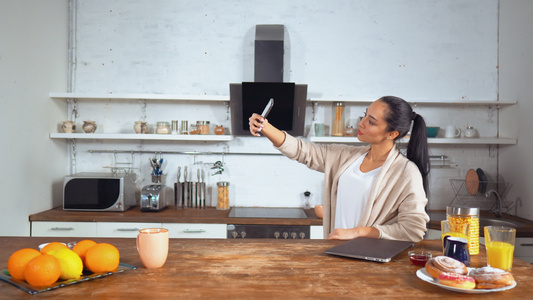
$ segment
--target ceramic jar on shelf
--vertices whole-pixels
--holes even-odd
[[[75,131],[76,127],[75,122],[70,120],[69,120],[62,122],[62,129],[64,133],[73,133]]]
[[[478,137],[478,133],[476,129],[471,126],[467,126],[463,133],[465,138],[473,138]]]
[[[97,128],[96,122],[94,121],[88,120],[83,122],[85,123],[82,126],[83,131],[86,133],[94,133]]]
[[[147,122],[143,121],[136,121],[134,124],[134,131],[138,134],[143,134],[147,132]]]

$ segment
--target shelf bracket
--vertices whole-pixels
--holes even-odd
[[[488,120],[487,120],[490,124],[494,123],[494,118],[498,111],[499,111],[500,105],[489,105],[488,108]]]
[[[146,105],[146,100],[144,99],[140,99],[139,101],[141,108],[141,120],[144,121],[145,121],[147,116],[146,111],[147,103]]]
[[[317,101],[313,101],[312,104],[312,121],[316,121],[316,116],[318,103]]]
[[[230,103],[228,100],[226,103],[225,101],[226,107],[226,121],[230,120]]]
[[[68,102],[71,117],[70,120],[75,121],[79,116],[78,108],[77,103],[77,99],[67,99],[67,104]]]
[[[76,172],[76,167],[77,151],[77,147],[76,140],[74,139],[70,139],[68,140],[70,148],[69,150],[70,162],[69,170],[70,168],[70,174],[75,174]]]

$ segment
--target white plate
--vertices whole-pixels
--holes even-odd
[[[457,292],[466,293],[476,294],[485,293],[496,292],[508,290],[514,288],[516,285],[516,281],[513,285],[500,288],[492,289],[467,289],[459,288],[443,285],[438,283],[437,279],[433,278],[423,267],[416,272],[417,277],[427,282],[438,286],[445,289]],[[471,268],[468,268],[470,272]]]

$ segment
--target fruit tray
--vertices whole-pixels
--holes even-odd
[[[4,270],[0,271],[0,280],[8,283],[30,294],[36,294],[42,292],[64,287],[83,282],[105,277],[111,275],[118,273],[121,273],[125,271],[137,269],[136,267],[128,264],[120,263],[116,271],[112,272],[102,273],[93,273],[89,271],[85,270],[80,278],[76,279],[72,279],[63,281],[59,281],[54,284],[50,286],[38,289],[26,283],[26,282],[14,279],[10,276],[8,270]]]

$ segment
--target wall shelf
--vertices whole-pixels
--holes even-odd
[[[459,144],[466,145],[470,144],[473,145],[484,145],[488,144],[507,145],[512,145],[517,144],[517,139],[513,138],[499,138],[493,137],[495,138],[428,138],[428,143],[436,145],[441,144],[455,145]],[[353,137],[339,137],[325,136],[323,137],[308,137],[308,140],[312,142],[323,143],[336,143],[359,144],[363,144],[357,138]],[[408,139],[403,139],[398,142],[401,144],[406,144],[408,141]]]
[[[518,103],[514,101],[479,100],[417,100],[415,101],[408,101],[408,103],[415,105],[419,104],[424,105],[514,105]],[[312,102],[324,103],[333,102],[338,102],[360,104],[370,104],[376,100],[352,99],[310,99],[307,101]]]
[[[176,101],[200,101],[223,102],[229,102],[229,96],[211,95],[188,95],[166,94],[116,94],[94,93],[61,93],[53,92],[48,94],[51,99],[72,99],[95,100],[103,99],[116,100],[153,100]]]
[[[113,140],[159,140],[182,141],[210,141],[214,142],[231,141],[234,137],[230,135],[183,135],[161,134],[122,134],[118,133],[116,134],[94,133],[50,133],[50,138],[55,139],[90,139]]]

